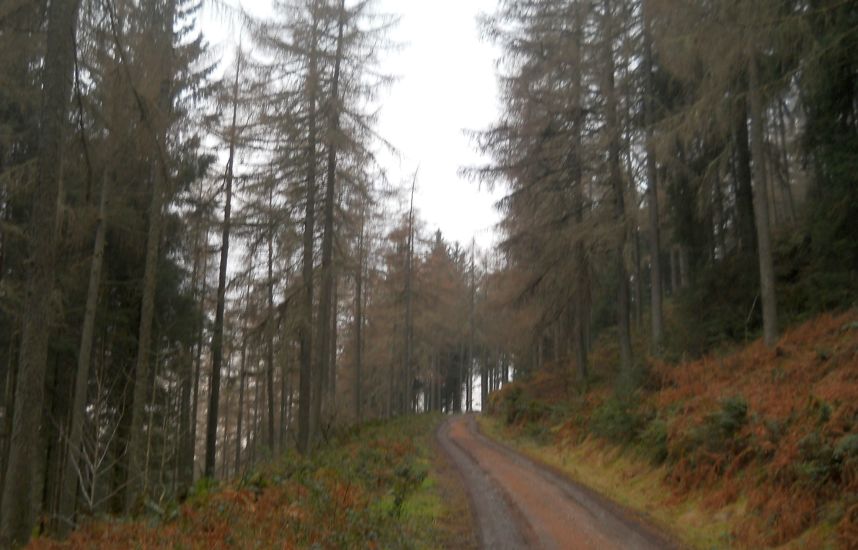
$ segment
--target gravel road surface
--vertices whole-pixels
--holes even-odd
[[[598,550],[622,549],[663,550],[678,548],[675,543],[615,503],[587,488],[566,478],[551,468],[537,463],[479,433],[473,416],[454,417],[442,425],[437,434],[439,444],[456,467],[468,491],[479,529],[481,546],[488,549],[509,549],[526,548]]]

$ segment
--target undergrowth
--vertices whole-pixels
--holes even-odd
[[[198,483],[185,503],[169,511],[131,521],[103,518],[89,522],[63,542],[40,538],[31,544],[34,549],[74,548],[227,548],[441,548],[447,545],[444,527],[451,512],[438,488],[431,461],[430,437],[441,418],[436,414],[369,425],[343,435],[309,458],[290,453],[229,484],[217,485],[204,481]]]
[[[619,391],[605,380],[582,392],[542,393],[539,388],[562,386],[557,377],[568,376],[559,370],[537,374],[533,381],[514,383],[492,397],[488,409],[517,435],[549,434],[552,447],[573,449],[589,441],[600,441],[649,464],[650,471],[661,470],[666,506],[693,505],[712,517],[732,509],[728,546],[754,548],[787,546],[858,548],[858,313],[852,311],[837,315],[825,314],[787,332],[774,350],[758,342],[735,352],[679,364],[653,362],[644,369],[646,382],[633,392]],[[594,370],[599,370],[598,360],[612,353],[595,351]]]

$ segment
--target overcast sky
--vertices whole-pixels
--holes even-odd
[[[498,107],[495,73],[495,60],[498,55],[494,48],[480,39],[476,18],[481,13],[494,11],[496,0],[381,0],[381,11],[401,14],[401,20],[392,37],[395,42],[403,44],[401,51],[391,53],[384,62],[387,72],[401,77],[384,99],[378,130],[402,151],[402,167],[392,163],[389,169],[393,177],[404,180],[420,165],[419,190],[416,201],[424,218],[432,230],[440,228],[447,238],[468,244],[473,236],[483,248],[492,244],[497,216],[493,206],[497,198],[457,175],[460,167],[478,165],[482,161],[463,131],[484,129],[496,119]]]
[[[416,205],[431,230],[440,229],[447,239],[469,244],[473,236],[481,247],[493,245],[498,217],[493,205],[499,196],[478,188],[477,184],[460,177],[457,173],[461,167],[480,165],[482,161],[464,131],[486,129],[496,118],[498,107],[495,71],[496,50],[480,39],[476,18],[481,13],[491,13],[497,0],[378,0],[379,12],[397,15],[401,18],[390,39],[402,47],[384,55],[381,72],[398,77],[398,81],[382,95],[378,131],[400,151],[400,159],[390,158],[384,161],[392,183],[409,184],[416,167],[420,167]],[[210,11],[206,11],[202,21],[204,31],[211,42],[229,51],[233,32]],[[269,10],[270,0],[243,0],[242,5],[251,12],[261,14]]]

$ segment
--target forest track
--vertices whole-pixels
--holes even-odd
[[[631,512],[594,491],[567,478],[553,468],[537,463],[515,451],[482,435],[477,428],[473,415],[452,418],[441,426],[437,433],[439,444],[457,468],[467,488],[480,532],[482,548],[528,548],[598,550],[618,549],[663,550],[681,547]]]

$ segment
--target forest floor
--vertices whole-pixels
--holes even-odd
[[[451,419],[439,431],[439,442],[456,465],[469,490],[478,522],[482,547],[496,549],[540,548],[549,549],[575,548],[581,550],[606,550],[626,548],[664,550],[677,547],[672,541],[641,521],[639,517],[589,489],[567,478],[557,470],[529,459],[507,447],[489,439],[479,433],[473,415]]]
[[[599,348],[594,353],[595,382],[585,389],[577,387],[571,369],[550,368],[526,383],[513,383],[490,399],[490,414],[477,419],[483,432],[537,461],[542,462],[641,515],[692,548],[858,548],[858,311],[823,316],[787,331],[773,350],[758,342],[698,360],[675,365],[652,363],[638,389],[631,393],[618,389],[602,361],[612,362],[611,353]]]
[[[215,549],[222,548],[336,548],[433,549],[451,548],[472,549],[477,547],[467,497],[438,451],[433,435],[444,418],[438,414],[417,416],[366,425],[336,438],[309,459],[290,453],[237,480],[217,486],[199,483],[185,503],[168,506],[162,512],[134,519],[90,518],[65,542],[38,537],[30,544],[31,549],[90,548],[112,549],[145,548]]]

